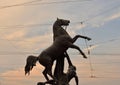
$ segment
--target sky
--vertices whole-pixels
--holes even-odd
[[[25,62],[28,55],[40,55],[41,51],[45,49],[52,44],[53,39],[52,34],[52,26],[57,18],[66,19],[71,21],[70,25],[67,28],[67,32],[73,37],[78,34],[88,36],[93,39],[90,41],[86,41],[86,43],[84,39],[79,39],[74,43],[78,46],[83,50],[88,57],[88,59],[83,59],[79,52],[73,49],[68,49],[69,55],[73,63],[76,67],[80,85],[120,85],[120,67],[119,69],[120,63],[119,53],[120,47],[120,22],[120,0],[18,0],[1,0],[0,3],[0,85],[34,85],[40,81],[46,81],[43,77],[42,72],[44,68],[38,62],[36,67],[34,67],[32,71],[30,76],[24,76],[24,70]],[[65,72],[66,72],[68,65],[65,60]],[[74,79],[70,83],[70,85],[75,85]],[[88,48],[90,51],[90,55],[87,54]],[[91,78],[92,75],[95,78]],[[83,24],[80,23],[83,22]]]

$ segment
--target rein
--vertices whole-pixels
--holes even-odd
[[[67,26],[65,26],[65,30],[67,30]]]

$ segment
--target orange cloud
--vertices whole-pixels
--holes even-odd
[[[16,31],[9,33],[3,37],[6,39],[9,40],[13,40],[20,39],[24,37],[26,33],[24,30],[20,30]]]
[[[106,20],[107,21],[108,21],[119,18],[120,17],[120,13],[117,13],[113,14],[113,15],[108,17]]]
[[[43,77],[42,72],[44,68],[40,65],[37,65],[36,68],[35,66],[31,72],[31,75],[29,76],[25,76],[24,70],[25,69],[21,68],[15,70],[11,70],[3,73],[1,73],[2,81],[3,79],[2,83],[6,85],[17,85],[15,84],[20,85],[26,85],[26,83],[32,82],[32,84],[34,80],[34,84],[35,83],[41,80],[41,81],[45,81],[44,78],[41,77]]]

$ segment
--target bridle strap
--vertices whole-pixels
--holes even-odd
[[[67,26],[65,26],[65,30],[67,30]]]

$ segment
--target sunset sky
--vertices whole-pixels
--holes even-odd
[[[78,39],[75,44],[81,48],[85,53],[89,58],[84,60],[77,50],[72,49],[68,49],[69,55],[73,63],[77,68],[77,72],[79,79],[81,85],[120,85],[120,28],[120,0],[1,0],[0,3],[0,85],[36,85],[37,82],[45,80],[42,74],[43,68],[38,62],[36,67],[32,71],[30,76],[24,76],[24,70],[25,62],[28,55],[40,55],[41,51],[45,49],[52,44],[53,39],[52,34],[52,26],[57,17],[59,18],[66,19],[71,21],[70,25],[67,27],[67,31],[73,38],[77,34],[88,36],[92,38],[92,40],[87,42],[83,39]],[[91,54],[87,55],[87,48],[90,50]],[[71,85],[75,85],[74,78],[71,82]],[[66,72],[68,66],[66,61],[65,71]],[[95,76],[95,78],[90,78],[91,75]],[[92,67],[89,66],[91,61]],[[79,23],[83,21],[83,24]]]

